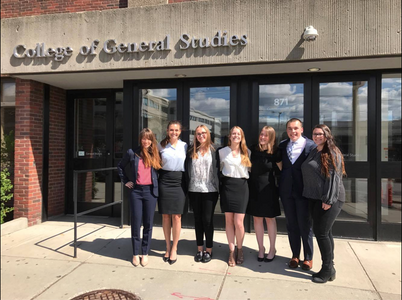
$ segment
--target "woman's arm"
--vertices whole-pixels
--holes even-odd
[[[342,182],[342,162],[340,154],[336,154],[337,160],[337,166],[336,171],[333,165],[332,166],[331,165],[329,170],[330,176],[326,178],[324,186],[323,194],[321,200],[322,200],[324,204],[331,205],[333,204],[338,200],[340,189]],[[325,209],[324,206],[323,204],[323,208]]]

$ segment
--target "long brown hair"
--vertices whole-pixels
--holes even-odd
[[[238,129],[240,131],[241,135],[240,150],[241,160],[241,164],[246,167],[251,167],[251,162],[249,158],[247,144],[246,146],[246,142],[243,130],[238,126],[235,126],[230,129],[229,136],[228,146],[230,147],[231,145],[231,140],[230,138],[234,129]]]
[[[346,176],[343,156],[341,152],[337,146],[336,146],[334,138],[328,126],[324,124],[318,124],[312,129],[320,129],[323,131],[326,141],[323,146],[321,153],[321,171],[326,177],[330,177],[329,170],[331,163],[336,172],[337,171],[338,157],[340,157],[341,161],[342,175]]]
[[[268,136],[269,142],[268,140],[267,150],[263,150],[262,146],[259,142],[258,144],[257,149],[258,150],[262,152],[265,151],[270,154],[273,154],[276,149],[276,134],[274,128],[270,126],[265,126],[261,129],[260,133],[260,135],[262,131],[266,131]]]
[[[192,159],[198,159],[198,155],[197,153],[201,146],[202,146],[200,142],[198,141],[196,133],[197,129],[200,128],[204,129],[207,135],[205,145],[206,148],[209,149],[212,143],[211,140],[211,136],[210,131],[207,126],[203,125],[198,125],[195,130],[193,143],[192,146],[192,156],[191,154]]]
[[[179,125],[180,129],[181,130],[182,130],[182,126],[180,122],[176,120],[174,121],[170,121],[167,126],[167,132],[166,136],[160,143],[161,147],[164,148],[165,148],[168,143],[170,142],[170,138],[168,134],[169,127],[172,125]]]
[[[154,134],[151,129],[147,128],[145,128],[140,132],[139,137],[139,142],[141,146],[141,151],[140,155],[143,160],[145,167],[150,167],[150,166],[157,170],[161,169],[160,158],[159,152],[157,146],[157,142]],[[143,139],[147,139],[151,141],[151,144],[149,148],[145,149],[143,148],[141,140]]]

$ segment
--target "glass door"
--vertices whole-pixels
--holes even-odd
[[[117,121],[115,133],[115,111],[119,115],[119,103],[122,99],[122,93],[116,93],[109,90],[107,91],[69,92],[69,109],[74,116],[73,122],[70,123],[68,129],[69,140],[68,177],[70,187],[67,192],[67,213],[73,213],[73,203],[72,176],[74,170],[88,170],[88,172],[78,173],[78,185],[77,189],[78,209],[79,212],[100,206],[114,201],[114,199],[120,200],[120,180],[117,175],[117,171],[95,171],[95,169],[103,168],[114,167],[116,160],[119,160],[122,155],[122,128]],[[109,207],[95,212],[96,215],[114,215],[113,210],[117,213],[118,209]]]

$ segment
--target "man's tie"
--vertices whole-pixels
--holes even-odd
[[[291,142],[291,144],[289,148],[288,147],[288,151],[287,153],[290,161],[292,162],[292,152],[294,148],[295,142]]]

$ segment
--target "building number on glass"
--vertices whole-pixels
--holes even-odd
[[[274,99],[274,105],[277,106],[288,105],[288,98],[278,98]]]

